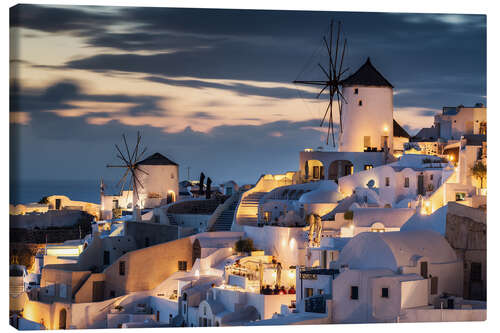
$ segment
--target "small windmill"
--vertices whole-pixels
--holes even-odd
[[[138,163],[148,148],[144,148],[139,154],[141,136],[138,131],[136,145],[131,154],[130,152],[125,135],[122,135],[125,147],[126,155],[122,152],[117,144],[115,144],[118,153],[117,157],[125,164],[119,165],[107,165],[108,168],[125,168],[126,170],[124,174],[116,186],[121,188],[122,193],[127,181],[127,177],[130,175],[128,182],[128,188],[132,187],[133,191],[133,206],[134,218],[137,222],[141,220],[140,208],[138,204],[139,199],[138,190],[138,186],[144,187],[138,176],[139,172],[149,175],[148,173],[140,168]]]
[[[319,98],[324,91],[328,88],[329,96],[329,102],[323,118],[320,125],[322,127],[328,115],[328,133],[326,143],[328,145],[330,135],[331,136],[333,147],[335,144],[333,129],[333,103],[336,98],[338,105],[340,130],[342,133],[342,105],[341,100],[347,104],[347,102],[340,90],[344,74],[348,71],[349,68],[343,69],[343,65],[344,57],[347,45],[347,39],[344,38],[340,60],[338,62],[339,52],[339,44],[341,30],[341,21],[338,22],[337,37],[335,45],[335,51],[333,51],[333,34],[334,36],[333,19],[330,23],[330,30],[329,39],[325,36],[323,37],[323,41],[327,50],[329,60],[328,69],[325,69],[319,62],[318,65],[327,78],[322,80],[296,80],[292,82],[294,83],[318,86],[323,87],[316,97]]]

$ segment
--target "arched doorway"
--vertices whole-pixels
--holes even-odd
[[[174,202],[175,202],[175,193],[173,191],[169,191],[167,197],[167,204]]]
[[[324,179],[324,167],[322,162],[318,160],[308,160],[305,162],[304,169],[304,179],[307,181],[313,181],[320,180]]]
[[[59,329],[66,329],[66,318],[67,314],[66,309],[61,309],[59,315]]]
[[[194,264],[196,260],[196,259],[201,258],[201,245],[199,240],[197,239],[196,239],[193,244],[192,259],[192,263]]]
[[[385,227],[383,223],[379,222],[376,222],[371,225],[371,232],[385,232]]]
[[[351,161],[345,160],[338,160],[331,163],[328,170],[328,179],[331,180],[338,182],[338,179],[342,177],[347,175],[351,175],[354,171],[354,166]]]

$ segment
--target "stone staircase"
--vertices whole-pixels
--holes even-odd
[[[259,201],[264,195],[269,192],[254,192],[242,198],[238,211],[238,219],[240,224],[251,225],[257,225],[258,221],[258,211]]]
[[[232,226],[235,211],[238,204],[238,200],[235,200],[227,209],[223,211],[212,226],[209,231],[230,231]]]

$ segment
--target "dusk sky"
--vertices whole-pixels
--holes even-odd
[[[351,74],[370,57],[372,63],[394,87],[394,118],[412,134],[432,124],[434,115],[444,106],[472,105],[478,102],[486,103],[486,15],[456,15],[236,10],[176,9],[144,7],[99,7],[18,5],[10,11],[11,49],[11,176],[22,179],[118,179],[122,173],[104,167],[109,163],[117,162],[114,144],[120,143],[122,132],[133,142],[137,131],[141,132],[149,153],[160,152],[178,163],[180,179],[186,179],[186,167],[191,167],[191,177],[196,179],[201,171],[218,183],[232,179],[240,183],[255,183],[261,174],[298,170],[299,150],[324,146],[325,132],[318,127],[327,101],[314,99],[319,89],[293,85],[293,79],[321,79],[317,63],[324,60],[321,40],[328,27],[330,19],[341,20],[349,44],[345,62]]]

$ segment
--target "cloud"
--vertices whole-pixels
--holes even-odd
[[[94,116],[106,116],[118,112],[124,116],[163,116],[167,114],[166,110],[159,106],[159,103],[167,99],[166,97],[138,95],[111,94],[107,95],[101,94],[85,94],[81,85],[75,81],[61,81],[49,86],[42,90],[32,89],[23,89],[19,86],[18,81],[11,81],[10,94],[10,112],[26,112],[32,115],[36,113],[42,113],[59,111],[59,113],[70,112],[81,112],[88,114],[89,107],[95,109],[91,111]],[[111,111],[107,108],[113,104],[120,107],[117,110]]]
[[[149,151],[161,151],[181,164],[181,179],[186,166],[191,166],[192,175],[204,170],[215,179],[254,182],[262,172],[280,172],[297,169],[297,154],[303,147],[318,147],[325,130],[318,128],[319,120],[293,121],[290,109],[297,92],[290,83],[295,79],[318,79],[321,74],[316,63],[325,61],[321,39],[332,17],[342,20],[348,46],[345,63],[351,74],[370,56],[375,66],[397,89],[394,98],[395,116],[403,127],[412,131],[432,124],[433,112],[439,112],[443,105],[486,103],[486,17],[482,15],[455,15],[289,11],[263,11],[167,8],[52,6],[17,5],[11,9],[10,24],[22,35],[37,35],[41,38],[67,36],[78,46],[71,55],[61,60],[62,66],[54,66],[55,62],[19,57],[11,65],[37,73],[26,79],[30,84],[23,88],[14,82],[11,86],[12,135],[11,152],[16,152],[15,169],[28,178],[95,178],[110,171],[103,167],[113,156],[113,145],[123,133],[133,136],[138,129],[142,131]],[[265,118],[255,113],[230,113],[235,118],[248,124],[223,124],[225,112],[240,102],[266,110]],[[117,93],[119,87],[103,87],[99,79],[118,74],[126,81],[129,88]],[[136,83],[143,88],[147,85],[159,87],[152,82],[164,84],[171,99],[164,97],[160,91],[140,93],[129,87]],[[165,127],[153,127],[170,121],[172,115],[186,120],[183,126],[167,133]],[[183,88],[197,89],[209,96],[200,101],[197,94],[176,96],[177,91],[189,91]],[[198,131],[193,117],[215,125],[206,132]],[[299,92],[308,100],[305,109],[317,102],[313,90]],[[45,87],[33,88],[38,82],[50,82]],[[36,75],[48,75],[43,81]],[[219,90],[213,97],[211,89]]]
[[[21,137],[23,145],[18,147],[19,174],[30,179],[49,179],[53,176],[62,179],[80,178],[85,179],[99,175],[107,179],[116,179],[120,176],[105,168],[105,164],[115,162],[113,145],[119,141],[123,132],[130,138],[134,138],[137,131],[142,132],[144,145],[148,147],[147,154],[151,154],[157,151],[170,156],[180,165],[180,176],[185,178],[185,168],[191,165],[191,175],[203,171],[218,183],[232,178],[239,182],[255,182],[261,173],[278,173],[297,169],[298,152],[307,146],[316,146],[320,135],[316,121],[291,122],[287,121],[272,122],[256,125],[225,125],[217,126],[207,133],[200,132],[187,127],[183,131],[175,133],[165,133],[162,129],[149,126],[128,126],[113,119],[105,125],[88,124],[83,117],[61,117],[51,112],[43,115],[36,113],[32,122],[26,125],[17,124],[11,127],[11,141],[18,142]],[[64,168],[54,168],[59,163],[64,163]],[[37,160],[36,169],[29,161]],[[58,141],[57,149],[54,149],[54,139]],[[38,126],[42,121],[44,126]],[[58,174],[52,174],[56,169]]]
[[[196,112],[189,117],[192,118],[209,119],[219,119],[219,117],[213,114],[201,111],[200,112]]]
[[[299,89],[295,89],[284,87],[265,87],[236,82],[230,83],[219,83],[211,81],[196,80],[194,79],[187,80],[173,79],[155,76],[149,76],[144,79],[154,82],[161,83],[173,86],[180,86],[194,88],[211,88],[227,90],[234,92],[242,96],[260,96],[276,98],[315,98],[316,94],[301,90],[299,95]],[[220,106],[222,102],[218,102],[216,104],[212,104],[208,106]]]
[[[116,16],[105,13],[93,13],[82,11],[80,7],[56,7],[20,4],[10,8],[10,27],[22,27],[47,32],[52,32],[74,34],[79,35],[94,34],[103,30],[113,17],[116,19]]]

